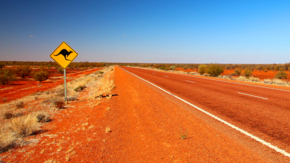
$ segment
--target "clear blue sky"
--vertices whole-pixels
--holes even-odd
[[[26,1],[0,0],[0,60],[19,61],[53,61],[49,56],[62,41],[67,42],[79,55],[74,61],[109,62],[192,63],[283,63],[290,62],[290,1],[268,0],[214,0],[210,1],[202,0],[175,1],[165,0],[134,0],[130,1],[90,0],[79,1],[65,0],[32,0]]]

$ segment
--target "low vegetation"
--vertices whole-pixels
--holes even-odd
[[[33,76],[35,80],[41,82],[47,80],[49,77],[49,72],[44,70],[40,70],[42,71],[36,72],[34,73]]]
[[[207,65],[201,64],[203,65],[199,65],[198,70],[198,72],[202,75],[206,72],[207,68]]]
[[[182,131],[180,128],[180,138],[183,140],[187,138],[187,129],[186,131]]]
[[[276,74],[276,76],[275,77],[279,79],[287,79],[287,75],[289,75],[287,73],[281,70]]]
[[[10,69],[5,69],[1,71],[0,76],[0,83],[1,85],[5,85],[10,83],[16,79],[16,75],[15,72]]]
[[[247,67],[244,71],[244,75],[247,77],[253,76],[252,75],[252,71],[248,68]]]
[[[15,72],[19,77],[24,78],[27,76],[29,76],[31,74],[31,70],[30,66],[26,65],[25,66],[21,66],[16,68],[15,71]]]
[[[222,71],[224,71],[222,67],[216,64],[211,64],[207,69],[206,71],[209,75],[210,73],[210,76],[216,77],[220,75],[222,75],[220,74],[224,72]]]
[[[20,117],[12,119],[11,124],[11,130],[16,134],[21,137],[29,136],[30,135],[35,133],[39,130],[40,126],[37,119],[33,114],[30,114],[24,117]]]

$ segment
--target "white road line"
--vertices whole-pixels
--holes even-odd
[[[237,93],[241,94],[254,97],[263,99],[268,100],[268,98],[261,97],[248,94],[239,92]]]
[[[277,90],[281,91],[290,92],[290,90],[286,90],[273,88],[261,86],[257,86],[248,84],[239,83],[227,81],[218,80],[214,79],[202,78],[203,77],[192,76],[180,74],[174,73],[170,73],[171,74],[183,76],[197,78],[208,80],[218,81],[219,82],[223,82],[235,84],[244,85],[255,87],[270,89]],[[129,68],[133,68],[137,69],[138,68],[132,67]],[[163,73],[167,73],[169,72],[161,72]],[[150,70],[153,71],[155,70]]]
[[[218,117],[196,106],[181,98],[169,92],[154,84],[132,73],[122,68],[120,69],[122,69],[129,73],[146,82],[152,85],[169,94],[178,99],[195,108],[200,111],[217,120],[238,131],[250,137],[255,140],[272,149],[288,157],[290,157],[290,154],[284,150],[281,149],[273,145],[272,144],[265,141],[264,140],[257,137],[249,133],[248,132],[241,129]]]
[[[191,81],[186,80],[185,81],[193,83],[196,83]]]

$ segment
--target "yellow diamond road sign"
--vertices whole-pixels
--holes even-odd
[[[67,43],[63,42],[55,49],[55,50],[50,56],[53,60],[57,62],[59,65],[65,69],[78,55],[78,53],[73,50]]]

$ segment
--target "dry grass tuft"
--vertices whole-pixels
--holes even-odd
[[[111,132],[111,128],[107,126],[105,130],[105,133],[107,133]]]
[[[2,128],[0,131],[0,153],[4,152],[16,145],[16,141],[17,139],[14,133],[13,133],[7,128]]]
[[[3,117],[3,119],[11,119],[13,117],[13,113],[10,111],[9,111],[5,113]]]
[[[39,111],[39,112],[34,113],[38,121],[39,122],[43,123],[51,121],[51,115],[47,112],[43,111]]]
[[[16,104],[17,109],[24,108],[24,103],[25,102],[21,101],[17,103]]]
[[[12,119],[11,124],[11,130],[16,134],[21,137],[28,136],[35,133],[39,130],[40,126],[37,119],[34,115],[28,114],[30,115],[28,115],[24,117],[20,117]]]

